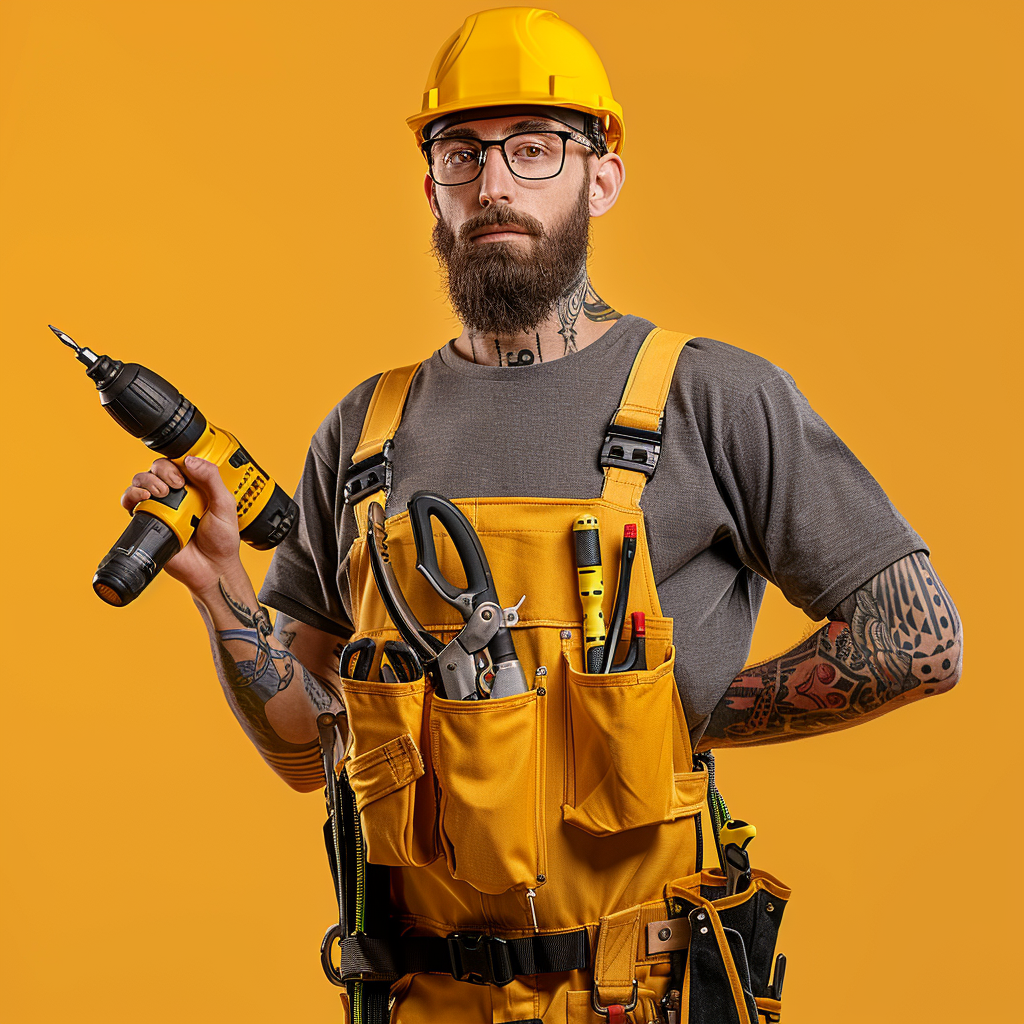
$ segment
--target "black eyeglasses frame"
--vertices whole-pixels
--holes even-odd
[[[479,178],[484,166],[488,150],[494,146],[498,147],[511,174],[520,180],[527,181],[541,181],[550,180],[558,176],[564,168],[567,141],[573,141],[586,148],[595,155],[601,156],[592,142],[578,131],[545,129],[515,132],[499,140],[484,140],[475,136],[451,134],[425,140],[420,147],[428,165],[428,172],[434,183],[443,187],[455,187],[471,183]],[[509,140],[521,136],[538,134],[549,134],[557,136],[562,140],[562,154],[559,168],[555,173],[541,177],[526,177],[518,174],[512,167],[504,147]],[[437,179],[433,170],[431,152],[434,144],[453,140],[472,142],[481,146],[478,161],[478,170],[472,178],[458,182],[444,182]]]

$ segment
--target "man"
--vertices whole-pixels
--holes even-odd
[[[467,502],[489,555],[499,546],[484,528],[487,501],[527,502],[523,515],[539,516],[557,498],[580,508],[608,493],[610,479],[635,494],[644,572],[653,581],[648,614],[666,629],[661,648],[686,715],[683,736],[670,736],[669,780],[707,792],[705,776],[678,762],[680,744],[687,749],[778,741],[855,724],[956,684],[962,659],[960,621],[920,539],[782,371],[756,356],[710,339],[691,339],[664,369],[667,392],[652,414],[663,441],[651,473],[613,467],[602,449],[655,325],[618,312],[598,294],[587,273],[589,221],[610,211],[624,183],[622,116],[599,61],[582,36],[549,12],[515,8],[476,14],[442,48],[430,72],[422,111],[410,119],[427,161],[424,189],[436,222],[433,244],[463,331],[418,367],[397,407],[391,487],[379,499],[397,530],[410,495],[422,488]],[[402,853],[390,861],[392,913],[404,937],[448,936],[455,944],[448,979],[432,966],[404,971],[395,991],[404,1022],[437,1019],[442,1005],[451,1019],[510,1021],[614,1018],[624,1005],[639,1020],[688,1019],[669,997],[668,957],[628,960],[626,976],[611,977],[607,920],[666,898],[670,861],[684,877],[709,865],[699,825],[708,812],[675,808],[640,819],[594,823],[568,790],[581,788],[585,762],[637,727],[624,717],[591,748],[575,750],[573,694],[604,693],[582,672],[569,614],[529,617],[547,598],[528,584],[517,641],[553,628],[566,661],[565,718],[549,704],[547,737],[534,745],[553,762],[546,794],[537,798],[550,870],[493,879],[462,851],[495,844],[494,861],[503,861],[501,829],[487,837],[487,791],[474,796],[477,821],[453,841],[459,787],[451,781],[443,735],[433,748],[439,840],[424,864]],[[192,541],[166,568],[188,587],[207,626],[222,686],[235,715],[269,765],[300,792],[323,787],[316,714],[343,713],[361,691],[338,676],[339,650],[354,633],[386,637],[364,566],[365,502],[344,500],[345,475],[361,449],[383,378],[373,377],[345,396],[313,438],[298,491],[300,523],[277,551],[260,597],[279,612],[273,626],[240,562],[235,505],[211,463],[186,459],[187,480],[205,490],[211,504]],[[458,969],[473,949],[456,936],[471,928],[489,944],[530,927],[539,935],[587,934],[594,948],[545,970]],[[826,626],[781,658],[743,668],[766,579]],[[177,466],[160,459],[124,492],[125,507],[185,482]],[[763,978],[752,985],[760,1013],[777,1012]],[[356,766],[363,722],[350,705]],[[423,775],[426,733],[409,763]],[[515,572],[493,564],[499,585]],[[534,570],[555,573],[553,554]],[[482,727],[487,701],[471,709]]]

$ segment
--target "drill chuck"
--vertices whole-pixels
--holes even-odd
[[[50,326],[62,342],[73,349],[98,389],[101,404],[116,422],[158,454],[182,466],[185,456],[194,455],[216,464],[226,485],[235,497],[241,539],[258,550],[273,548],[285,538],[298,517],[298,507],[288,494],[257,464],[232,434],[209,423],[201,411],[164,378],[138,363],[123,363],[78,346],[70,337]],[[196,489],[178,488],[161,498],[149,497],[134,508],[132,522],[101,562],[94,578],[94,589],[103,600],[118,606],[131,603],[190,537],[206,510],[205,501]]]

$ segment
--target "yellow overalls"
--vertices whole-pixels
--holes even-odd
[[[391,922],[402,937],[449,937],[454,967],[401,975],[393,986],[391,1020],[405,1024],[542,1021],[549,1024],[665,1021],[656,1007],[669,985],[670,959],[688,951],[679,1024],[757,1023],[718,912],[733,906],[767,916],[748,925],[771,938],[768,963],[788,889],[759,871],[747,891],[722,901],[723,878],[700,869],[718,866],[703,764],[695,767],[675,679],[672,621],[661,614],[639,501],[647,476],[639,471],[610,466],[600,498],[584,501],[559,498],[451,498],[468,518],[483,544],[503,607],[524,599],[511,634],[532,690],[494,700],[456,701],[437,697],[424,679],[405,684],[372,681],[341,680],[351,739],[342,765],[356,802],[368,862],[390,867]],[[581,617],[571,524],[583,513],[599,517],[605,566],[617,566],[624,525],[638,526],[629,610],[646,613],[648,670],[599,675],[581,672]],[[677,359],[688,337],[655,328],[638,351],[614,425],[658,432]],[[524,939],[585,930],[586,968],[502,977],[480,979],[479,935]],[[386,520],[389,555],[410,605],[426,628],[447,643],[464,623],[415,570],[415,550],[407,510]],[[375,587],[366,552],[367,507],[380,493],[354,502],[359,535],[349,554],[354,638],[399,639]],[[383,373],[371,400],[353,464],[380,453],[396,431],[417,364]],[[703,1012],[688,990],[706,956],[720,963],[729,1015]],[[449,580],[460,580],[458,556],[443,530],[435,535],[440,566]],[[765,976],[750,981],[762,1013],[779,1012]],[[474,964],[477,984],[455,979],[464,960]],[[615,660],[621,660],[629,643],[628,620]]]

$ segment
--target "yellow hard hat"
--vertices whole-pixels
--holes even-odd
[[[420,112],[406,119],[421,145],[428,125],[440,119],[452,124],[458,112],[480,108],[559,107],[596,117],[610,151],[621,153],[625,134],[621,107],[612,96],[608,77],[595,50],[582,34],[550,11],[524,7],[506,7],[473,14],[442,46],[430,68]]]

